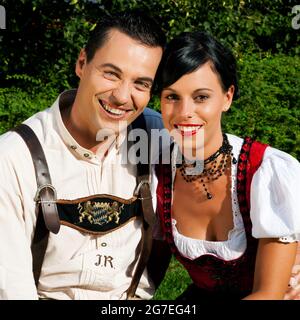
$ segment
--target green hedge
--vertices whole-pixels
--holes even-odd
[[[58,93],[55,89],[50,87],[46,89],[45,88],[31,93],[26,92],[19,88],[8,88],[0,89],[0,134],[3,133],[21,122],[28,118],[35,113],[44,109],[52,105],[56,98]]]
[[[183,31],[190,31],[196,29],[206,30],[231,47],[236,55],[241,58],[245,53],[264,52],[281,53],[291,55],[295,55],[300,53],[299,45],[300,33],[292,28],[291,23],[293,16],[292,9],[296,2],[283,0],[228,0],[224,1],[210,0],[114,0],[110,1],[102,0],[89,1],[85,0],[5,0],[1,2],[6,7],[7,17],[7,30],[0,30],[0,46],[6,50],[0,50],[0,87],[18,86],[23,88],[24,83],[18,79],[25,76],[32,77],[43,83],[55,83],[56,87],[60,89],[75,85],[77,81],[73,71],[75,62],[80,48],[84,45],[88,32],[93,29],[100,16],[106,12],[116,13],[122,10],[135,9],[145,10],[157,18],[169,39]],[[30,82],[26,85],[32,88],[34,83]]]
[[[240,77],[241,97],[233,105],[231,109],[223,118],[223,126],[226,131],[234,133],[240,136],[250,135],[261,141],[287,152],[300,159],[300,110],[299,106],[300,98],[300,56],[291,57],[283,55],[266,56],[261,58],[259,55],[251,55],[245,57],[239,61],[240,69]]]

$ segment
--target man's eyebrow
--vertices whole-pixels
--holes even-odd
[[[118,67],[113,64],[109,63],[104,63],[106,64],[102,64],[97,67],[99,68],[103,68],[108,67],[114,69],[116,72],[121,73],[122,73],[122,70]]]
[[[140,77],[137,79],[138,81],[149,82],[151,84],[153,84],[154,80],[152,78],[148,77]]]
[[[99,68],[103,68],[108,67],[114,69],[116,72],[121,73],[122,73],[122,70],[118,67],[113,64],[109,63],[104,63],[106,64],[102,64],[97,67]],[[141,81],[150,82],[148,83],[153,84],[154,80],[152,78],[148,77],[140,77],[136,80]]]

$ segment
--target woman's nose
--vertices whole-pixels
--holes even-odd
[[[180,105],[178,109],[179,115],[186,118],[192,118],[193,116],[193,105],[189,100],[185,99],[184,99],[180,101]]]

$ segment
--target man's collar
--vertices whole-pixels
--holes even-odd
[[[73,137],[67,129],[62,119],[61,112],[64,108],[68,108],[71,107],[76,97],[77,89],[73,89],[62,92],[52,106],[54,115],[55,123],[57,127],[57,130],[62,139],[71,152],[75,154],[81,158],[88,160],[96,160],[96,158],[101,159],[105,158],[110,151],[115,147],[118,151],[125,139],[127,134],[125,130],[118,135],[117,139],[111,139],[105,143],[100,145],[97,150],[96,154],[89,150],[81,146]]]

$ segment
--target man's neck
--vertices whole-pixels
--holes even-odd
[[[112,141],[96,141],[96,135],[91,133],[90,131],[83,129],[89,126],[84,126],[81,121],[78,120],[76,114],[73,109],[74,105],[69,105],[71,106],[65,107],[60,109],[61,115],[62,120],[66,128],[70,134],[76,141],[79,145],[86,149],[87,149],[96,154],[99,148],[103,146],[104,150],[106,145],[111,145]]]

